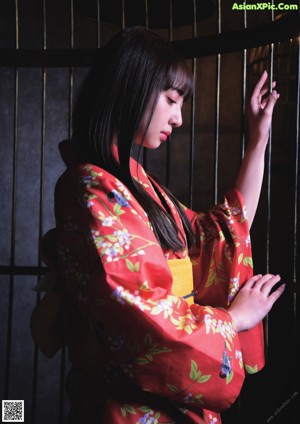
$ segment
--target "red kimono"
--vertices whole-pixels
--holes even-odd
[[[262,324],[249,331],[237,334],[234,323],[226,309],[239,289],[253,273],[249,232],[242,198],[237,190],[228,191],[223,204],[216,206],[206,214],[185,210],[198,240],[190,253],[186,249],[180,252],[163,251],[156,239],[147,215],[122,182],[104,170],[89,164],[73,164],[59,179],[56,188],[55,204],[59,261],[59,277],[64,283],[68,299],[80,310],[80,315],[92,333],[100,352],[94,366],[94,372],[84,374],[77,366],[71,372],[67,385],[76,416],[76,403],[95,416],[95,422],[118,424],[176,423],[220,423],[220,412],[226,409],[237,399],[243,383],[245,372],[257,372],[264,364]],[[172,291],[172,277],[167,260],[186,258],[189,254],[193,265],[194,288],[198,292],[191,308],[185,300],[174,295]],[[132,174],[154,199],[160,201],[154,188],[155,182],[148,178],[143,168],[132,159]],[[172,202],[160,187],[156,186],[165,198],[180,229],[184,233],[180,219]]]

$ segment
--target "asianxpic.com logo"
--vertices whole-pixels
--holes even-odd
[[[277,4],[275,4],[271,2],[259,2],[251,4],[245,3],[247,2],[239,3],[235,2],[232,6],[232,10],[236,10],[257,11],[297,11],[299,7],[299,5],[295,3],[296,4],[289,4],[281,2]]]

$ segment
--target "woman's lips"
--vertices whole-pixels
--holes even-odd
[[[162,141],[166,141],[170,134],[170,132],[161,132],[160,135],[160,137]]]

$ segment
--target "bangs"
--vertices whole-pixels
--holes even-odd
[[[194,80],[193,75],[191,71],[185,63],[181,62],[176,64],[176,66],[172,66],[169,70],[167,79],[166,84],[164,88],[165,90],[172,89],[176,90],[184,99],[184,101],[188,100],[193,94],[194,90]]]

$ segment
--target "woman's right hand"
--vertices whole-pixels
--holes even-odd
[[[285,288],[285,283],[271,293],[272,288],[280,281],[281,277],[277,275],[268,274],[264,275],[259,274],[259,275],[254,276],[248,280],[238,293],[230,306],[228,310],[236,326],[238,332],[248,330],[252,328],[262,320],[268,313],[277,299],[281,296]]]

